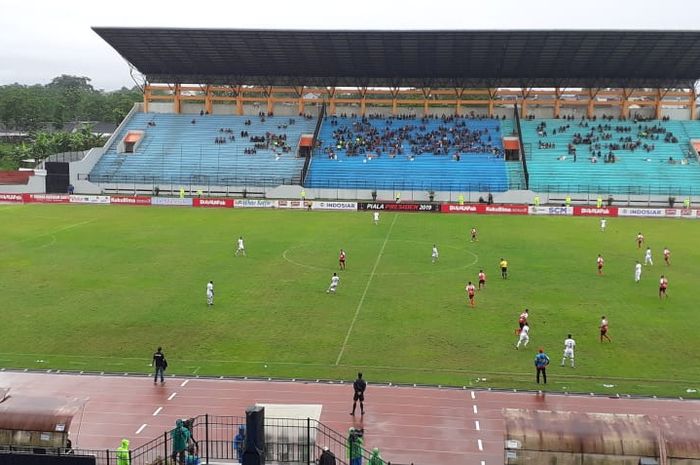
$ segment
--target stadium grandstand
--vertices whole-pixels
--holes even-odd
[[[210,195],[250,195],[294,197],[305,187],[317,198],[367,198],[377,194],[392,197],[396,191],[410,191],[412,198],[453,199],[462,194],[497,194],[497,202],[531,199],[534,193],[571,194],[659,198],[698,195],[700,174],[697,149],[700,139],[695,82],[700,70],[699,32],[680,31],[342,31],[166,29],[148,28],[94,28],[131,66],[143,74],[144,102],[135,106],[103,148],[93,149],[82,160],[70,162],[69,176],[48,170],[47,191],[63,192],[69,182],[80,193],[205,191]]]

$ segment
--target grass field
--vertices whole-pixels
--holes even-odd
[[[693,240],[700,235],[700,223],[688,220],[610,219],[606,233],[599,232],[597,218],[526,217],[382,213],[380,226],[373,226],[370,213],[29,205],[0,207],[0,281],[1,309],[0,367],[146,373],[153,348],[162,344],[173,374],[228,375],[349,380],[361,369],[370,382],[418,383],[484,387],[535,388],[533,360],[536,349],[542,345],[551,357],[549,390],[641,394],[696,397],[685,390],[700,387],[700,369],[693,352],[700,329],[695,288],[700,251]],[[655,266],[645,269],[640,284],[633,283],[634,261],[643,257],[633,239],[642,230],[654,252]],[[531,338],[528,350],[514,350],[518,314],[527,306],[530,310]],[[464,290],[466,280],[475,281],[480,267],[488,273],[488,287],[477,294],[477,308],[468,308]],[[339,248],[348,252],[348,265],[335,296],[324,292],[336,267]],[[563,340],[570,331],[577,341],[577,368],[560,368]],[[598,342],[598,324],[602,314],[610,320],[611,345]],[[662,272],[670,278],[669,299],[659,301],[656,282]],[[206,307],[205,286],[210,279],[216,283],[216,305],[211,309]],[[501,280],[497,267],[500,256],[510,260],[510,280]],[[233,257],[236,237],[245,237],[248,257]],[[599,252],[606,258],[605,276],[596,276],[595,258]],[[661,251],[665,245],[673,251],[671,268],[664,267]],[[470,244],[467,233],[472,225],[478,226],[480,241]],[[440,263],[431,264],[430,254],[433,242],[440,248]]]

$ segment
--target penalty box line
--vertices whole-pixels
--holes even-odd
[[[388,231],[373,267],[362,295],[353,318],[347,332],[343,343],[337,358],[335,362],[335,366],[338,366],[341,360],[353,329],[365,299],[379,263],[381,259],[390,236],[399,214],[394,214],[394,217]]]

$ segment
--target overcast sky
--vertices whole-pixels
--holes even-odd
[[[197,1],[95,0],[0,0],[0,84],[19,82],[25,84],[44,83],[61,74],[83,75],[92,78],[94,87],[109,90],[133,85],[126,62],[98,36],[91,30],[92,26],[312,29],[627,29],[700,30],[700,0],[479,0],[392,0],[289,0],[281,1],[259,0]]]

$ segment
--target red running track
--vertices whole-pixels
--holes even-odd
[[[11,388],[11,393],[26,395],[76,397],[86,401],[84,411],[74,419],[71,430],[74,447],[92,449],[116,448],[122,438],[130,439],[134,448],[173,427],[176,419],[207,413],[243,416],[245,408],[255,403],[322,404],[321,422],[340,432],[345,432],[351,426],[364,426],[366,447],[379,447],[385,460],[420,465],[494,465],[503,463],[504,427],[502,408],[517,408],[585,412],[620,413],[689,417],[700,417],[700,401],[614,398],[552,394],[520,393],[452,389],[369,386],[367,391],[366,416],[351,417],[352,385],[294,382],[276,382],[188,378],[169,378],[163,386],[153,384],[150,378],[136,377],[0,372],[0,388]]]

